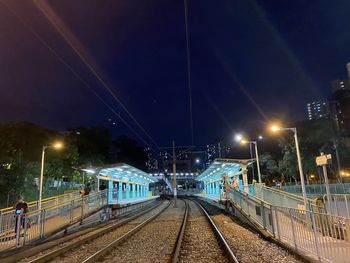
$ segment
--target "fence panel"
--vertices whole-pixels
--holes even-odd
[[[22,215],[20,230],[20,234],[16,235],[15,231],[16,221],[16,215],[10,213],[2,214],[2,232],[0,232],[0,251],[13,247],[25,245],[27,243],[43,237],[69,225],[83,218],[107,205],[107,189],[106,191],[91,193],[90,195],[82,197],[74,198],[74,195],[69,195],[52,200],[50,200],[50,204],[56,203],[56,205],[48,206],[40,210],[31,211],[25,215]]]

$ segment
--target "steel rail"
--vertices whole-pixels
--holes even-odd
[[[147,219],[138,225],[110,243],[83,261],[81,262],[84,263],[96,262],[112,249],[119,244],[124,241],[128,238],[132,236],[143,227],[149,223],[157,217],[162,213],[170,206],[171,202],[169,202],[168,205],[156,214]]]
[[[56,257],[61,255],[85,243],[91,242],[92,240],[97,238],[124,225],[137,218],[145,214],[158,207],[164,203],[160,203],[158,204],[153,206],[143,211],[125,219],[121,221],[108,226],[103,228],[95,233],[91,234],[87,234],[86,236],[79,240],[73,243],[69,244],[43,255],[28,262],[29,263],[42,263],[47,262],[55,258]],[[71,240],[69,240],[65,242],[69,242]]]
[[[226,254],[228,258],[231,262],[239,263],[239,262],[236,257],[232,250],[228,244],[226,240],[214,222],[209,215],[206,210],[201,204],[196,201],[192,199],[190,200],[195,203],[202,211],[205,215],[216,237]]]
[[[173,263],[177,263],[178,261],[179,256],[183,239],[187,223],[188,215],[188,210],[189,206],[187,202],[185,202],[187,201],[182,199],[183,202],[184,200],[185,205],[185,209],[183,218],[180,230],[178,235],[177,238],[172,255],[171,262]]]

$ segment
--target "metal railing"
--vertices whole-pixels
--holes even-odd
[[[10,208],[5,208],[0,210],[0,237],[5,233],[8,231],[12,231],[13,230],[15,226],[15,222],[13,219],[15,216],[15,211],[14,207],[8,207]],[[43,209],[61,204],[77,199],[81,198],[80,197],[79,191],[75,191],[77,192],[74,192],[57,196],[48,198],[42,200],[42,209]],[[28,207],[29,211],[36,211],[38,208],[38,201],[33,201],[35,202],[30,202],[28,203]]]
[[[333,215],[350,218],[350,194],[330,194],[329,199],[327,195],[323,195],[322,199],[323,203],[318,205],[322,205],[325,209],[325,212],[328,214]]]
[[[280,207],[273,207],[273,221],[275,225],[275,238],[293,247],[301,252],[315,256],[320,260],[335,262],[346,262],[350,255],[350,240],[349,236],[350,226],[350,219],[326,214],[311,212],[307,212],[296,209]],[[307,223],[310,218],[311,220],[311,227]]]
[[[285,207],[294,208],[298,209],[305,210],[305,205],[302,196],[297,195],[293,194],[273,188],[268,187],[263,185],[257,185],[249,187],[253,189],[249,191],[249,193],[266,202],[272,204],[270,205]],[[320,212],[316,206],[316,200],[312,199],[307,199],[309,207],[314,211]]]
[[[271,208],[272,206],[268,203],[245,192],[237,189],[234,189],[229,192],[228,196],[231,201],[235,203],[236,207],[238,207],[245,215],[249,217],[251,221],[259,226],[264,229],[272,235],[273,235],[274,231],[273,229],[273,225],[271,221]]]
[[[313,211],[306,211],[303,209],[299,209],[288,207],[282,207],[268,203],[257,197],[237,189],[232,189],[229,194],[229,198],[236,208],[252,222],[264,229],[278,240],[302,253],[321,261],[342,262],[346,262],[350,255],[350,219],[348,218],[321,213]]]
[[[326,194],[326,189],[324,184],[312,184],[310,185],[306,185],[305,188],[307,194],[310,195],[321,195]],[[331,193],[334,194],[343,194],[350,193],[350,183],[345,183],[341,184],[337,183],[339,184],[329,184],[329,188]],[[291,185],[289,186],[282,186],[281,188],[282,190],[287,192],[300,194],[302,193],[302,189],[301,185]]]
[[[103,191],[97,192],[65,202],[53,206],[30,212],[24,215],[13,215],[10,221],[7,225],[11,225],[13,227],[5,231],[0,234],[0,251],[11,248],[25,245],[29,242],[42,238],[51,233],[55,232],[80,220],[82,220],[90,214],[99,210],[107,205],[107,190]]]

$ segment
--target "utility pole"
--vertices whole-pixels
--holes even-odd
[[[219,140],[218,145],[219,158],[221,158],[222,157],[221,152],[221,143]]]
[[[173,140],[173,169],[173,186],[174,202],[174,207],[176,207],[177,192],[177,188],[176,173],[176,162],[175,145],[175,141]]]

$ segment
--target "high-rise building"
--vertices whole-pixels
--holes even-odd
[[[330,111],[329,104],[327,101],[323,101],[319,100],[320,101],[316,101],[307,103],[307,109],[308,119],[311,120],[315,120],[320,119],[329,118],[330,114]]]
[[[336,80],[331,82],[332,88],[332,109],[335,120],[341,134],[345,137],[350,138],[350,80],[349,82],[350,76],[350,64],[348,62],[347,67],[349,79],[345,80]]]

